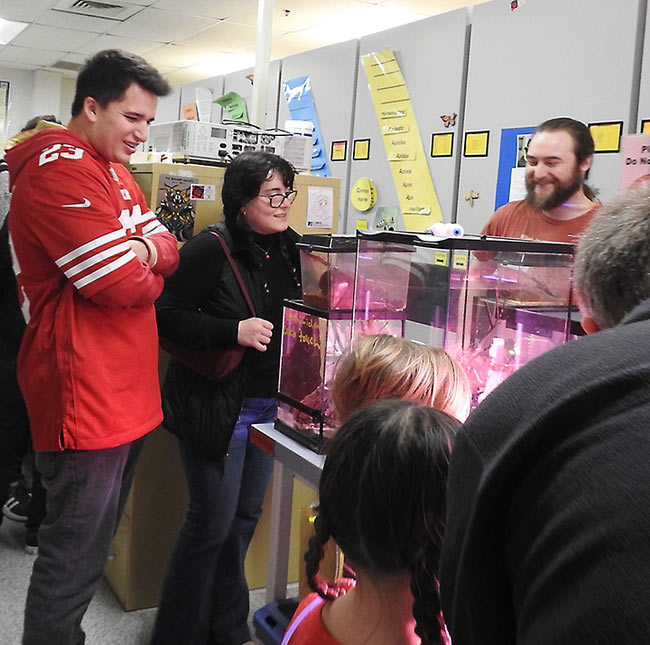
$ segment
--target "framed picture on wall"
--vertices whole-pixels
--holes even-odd
[[[331,161],[345,161],[347,157],[347,141],[343,140],[339,141],[332,141],[331,145],[330,158]]]
[[[453,148],[454,132],[441,132],[439,133],[432,133],[431,140],[431,146],[430,157],[451,157],[453,153]]]
[[[606,153],[611,152],[618,153],[620,150],[620,143],[623,126],[623,121],[606,122],[589,123],[588,126],[594,141],[594,153]]]
[[[465,138],[463,155],[466,157],[484,157],[488,155],[489,135],[489,131],[480,131],[476,132],[469,132],[465,133]]]
[[[366,139],[355,139],[353,145],[353,160],[357,161],[364,160],[369,160],[370,156],[370,138]]]

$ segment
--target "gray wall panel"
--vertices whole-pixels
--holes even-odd
[[[341,179],[341,219],[338,230],[344,231],[345,211],[347,204],[349,170],[351,154],[351,137],[354,114],[354,99],[356,91],[357,67],[359,41],[355,40],[306,52],[285,58],[282,65],[281,81],[308,75],[311,79],[311,88],[330,170],[333,176]],[[340,140],[348,140],[348,160],[332,162],[330,158],[331,142]],[[287,103],[280,85],[280,92],[278,116],[278,126],[282,128],[285,122],[290,116]]]
[[[430,157],[432,133],[446,131],[440,116],[460,112],[466,37],[467,11],[462,9],[364,37],[360,44],[360,57],[377,50],[393,49],[407,86],[434,186],[440,203],[444,220],[451,221],[453,214],[455,168],[459,136],[459,121],[448,130],[454,132],[454,157]],[[367,176],[375,182],[378,191],[377,206],[365,213],[360,213],[348,202],[348,231],[354,230],[357,219],[367,219],[373,223],[378,206],[399,206],[398,198],[387,158],[365,72],[359,59],[359,77],[353,139],[371,138],[369,161],[352,161],[350,186],[360,177]]]
[[[181,88],[174,88],[168,96],[159,98],[155,118],[157,123],[171,122],[180,119],[180,104]]]
[[[279,83],[281,64],[280,60],[270,61],[269,67],[268,90],[266,108],[266,119],[264,123],[255,125],[265,128],[271,128],[276,126],[277,122],[277,112]],[[254,68],[249,68],[227,74],[224,79],[224,86],[223,93],[224,95],[230,92],[235,92],[244,98],[249,116],[252,108],[252,102],[253,86],[246,77],[254,72]],[[228,118],[224,110],[223,118]]]
[[[181,107],[196,100],[195,91],[196,88],[208,88],[212,90],[213,100],[223,96],[224,76],[216,76],[211,78],[201,80],[181,87],[181,92],[180,103]],[[220,123],[222,118],[222,107],[214,102],[212,105],[210,122],[215,123]]]
[[[641,132],[641,122],[644,120],[650,120],[650,12],[646,8],[646,13],[643,25],[645,37],[640,74],[640,83],[639,90],[638,111],[635,132]]]
[[[623,133],[628,131],[631,100],[633,96],[636,33],[641,0],[529,0],[514,12],[509,11],[508,3],[495,1],[474,7],[464,127],[466,131],[490,130],[489,156],[485,158],[464,158],[461,167],[458,208],[458,220],[468,232],[479,232],[494,210],[501,129],[522,126],[534,126],[546,119],[557,116],[570,116],[585,122],[624,121]],[[616,191],[620,180],[620,161],[617,153],[596,154],[590,179],[602,200]],[[474,189],[481,196],[471,208],[461,195]]]

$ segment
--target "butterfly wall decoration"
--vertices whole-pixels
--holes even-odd
[[[441,115],[440,117],[445,127],[447,128],[451,126],[455,126],[455,123],[457,115],[458,114],[454,113],[450,115]]]

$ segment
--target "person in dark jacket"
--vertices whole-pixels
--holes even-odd
[[[553,643],[576,645],[647,644],[650,632],[650,467],[650,189],[646,187],[620,196],[603,206],[579,243],[575,267],[575,285],[587,332],[596,332],[556,348],[522,367],[484,400],[458,434],[451,456],[448,485],[447,517],[440,576],[443,611],[454,645],[547,645]]]
[[[12,265],[9,239],[8,214],[10,202],[8,166],[4,160],[0,160],[0,270],[0,506],[3,505],[0,524],[4,516],[26,522],[25,552],[34,555],[38,550],[38,529],[45,515],[46,493],[35,465],[34,454],[31,448],[30,425],[27,411],[17,378],[17,361],[19,349],[26,325],[19,302],[16,279]],[[31,493],[26,490],[20,481],[12,490],[11,483],[20,471],[20,461],[26,458],[31,467],[32,475]],[[32,117],[21,130],[22,134],[36,128],[43,129],[49,123],[62,124],[52,113]]]
[[[259,518],[272,469],[272,459],[249,441],[249,425],[274,421],[277,405],[277,387],[282,331],[282,300],[300,296],[300,275],[296,233],[288,227],[289,210],[296,196],[293,167],[282,158],[263,151],[239,154],[226,169],[222,194],[225,222],[210,226],[182,246],[179,270],[168,278],[157,304],[159,335],[185,347],[206,349],[237,344],[247,347],[242,362],[227,381],[215,382],[172,358],[163,388],[164,425],[177,437],[189,489],[190,508],[167,567],[152,643],[239,645],[251,639],[247,623],[249,607],[243,560]],[[253,317],[213,230],[225,239],[243,278],[255,308]]]

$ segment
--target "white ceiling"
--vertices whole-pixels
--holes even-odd
[[[0,47],[0,66],[30,70],[44,69],[73,75],[88,55],[106,48],[121,48],[141,55],[157,67],[175,86],[253,66],[255,59],[257,0],[86,0],[0,0],[0,18],[25,22],[29,24],[11,43]],[[275,0],[271,54],[273,60],[312,49],[356,38],[457,8],[481,3],[485,0]],[[99,3],[125,6],[131,17],[119,20],[59,11],[54,8],[69,8],[76,3],[85,14],[96,12],[106,16],[106,10],[92,7]]]

